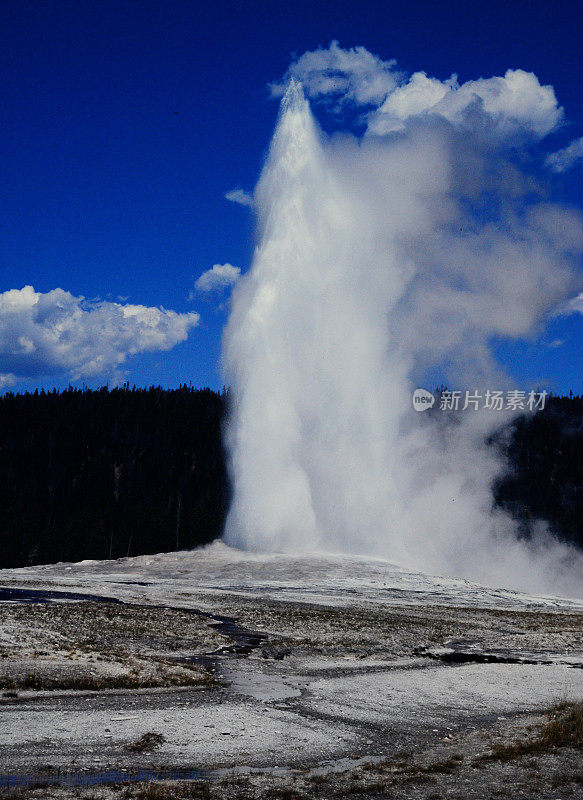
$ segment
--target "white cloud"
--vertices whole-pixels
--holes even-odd
[[[554,153],[548,155],[545,162],[546,166],[556,173],[561,173],[566,171],[572,167],[574,163],[583,157],[583,137],[573,141],[566,147]]]
[[[397,88],[389,94],[377,113],[373,115],[371,128],[373,132],[383,133],[392,130],[402,129],[404,121],[413,116],[423,113],[437,105],[457,84],[454,76],[447,83],[428,77],[424,72],[416,72],[411,77],[409,82]]]
[[[443,118],[456,127],[465,130],[470,129],[501,141],[515,142],[524,138],[541,139],[557,127],[563,117],[552,86],[542,86],[534,74],[520,69],[508,70],[503,77],[482,78],[459,84],[456,74],[444,81],[416,72],[409,77],[397,70],[395,60],[383,61],[362,47],[345,50],[335,41],[327,48],[305,53],[291,64],[282,82],[271,86],[273,94],[280,95],[290,79],[300,80],[308,97],[324,101],[339,110],[346,101],[369,107],[367,115],[368,133],[380,135],[403,130],[408,121],[431,114]]]
[[[36,292],[32,286],[26,286],[22,289],[13,289],[0,294],[0,356],[5,372],[0,377],[0,387],[19,378],[54,374],[68,375],[73,379],[111,373],[131,355],[151,351],[167,351],[187,338],[189,331],[199,322],[199,315],[194,312],[183,314],[161,308],[105,301],[91,302],[58,288],[46,293]]]
[[[566,316],[574,313],[578,313],[583,314],[583,291],[576,296],[572,298],[568,301],[564,305],[561,310],[561,314]]]
[[[0,373],[0,389],[3,389],[13,385],[18,381],[15,375],[10,373]]]
[[[396,60],[384,61],[361,46],[349,49],[342,49],[336,41],[332,41],[328,49],[320,48],[314,51],[308,51],[292,63],[282,82],[270,85],[274,96],[282,96],[290,79],[295,79],[302,83],[304,90],[309,97],[331,100],[335,98],[338,105],[349,100],[359,105],[380,105],[387,96],[397,85],[401,74],[396,69]]]
[[[211,269],[204,272],[195,282],[195,286],[199,291],[208,292],[225,288],[234,285],[240,276],[241,272],[240,268],[234,266],[228,263],[223,264],[215,264]]]
[[[458,128],[483,131],[500,140],[527,137],[541,139],[557,127],[562,117],[552,86],[541,86],[535,74],[519,70],[507,70],[504,77],[495,77],[458,84],[456,75],[443,82],[420,73],[414,73],[408,82],[389,94],[382,106],[369,119],[369,132],[379,134],[403,129],[407,120],[426,114],[434,114],[442,117]]]
[[[245,206],[252,207],[254,203],[252,195],[244,190],[240,188],[236,188],[236,189],[229,191],[224,195],[226,199],[232,202]]]

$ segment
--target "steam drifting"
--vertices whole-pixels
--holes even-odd
[[[576,213],[536,199],[536,187],[500,152],[500,146],[463,131],[442,114],[400,120],[401,129],[386,136],[324,136],[317,127],[299,82],[290,78],[267,161],[255,192],[259,240],[251,270],[236,284],[224,340],[225,376],[234,389],[228,437],[234,493],[225,536],[230,544],[256,550],[323,550],[378,555],[412,568],[538,591],[581,593],[583,564],[571,549],[552,540],[541,523],[532,543],[517,540],[511,519],[492,508],[491,484],[503,466],[484,438],[504,421],[503,412],[466,412],[447,422],[445,415],[415,414],[410,398],[432,367],[440,366],[455,386],[481,390],[511,386],[496,364],[489,343],[494,336],[525,337],[541,326],[547,316],[576,291],[573,256],[583,248],[583,227]],[[388,78],[383,91],[398,91]],[[375,100],[386,105],[386,93]]]

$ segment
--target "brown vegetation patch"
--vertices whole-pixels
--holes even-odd
[[[563,747],[568,747],[579,750],[583,750],[583,702],[579,703],[565,703],[557,706],[548,712],[548,722],[541,726],[535,735],[530,739],[520,740],[511,744],[494,745],[491,752],[476,759],[473,763],[477,765],[490,761],[508,761],[527,755],[539,755]]]
[[[148,751],[160,746],[164,743],[165,738],[162,734],[154,732],[147,732],[137,740],[127,745],[126,748],[129,752],[139,753]]]

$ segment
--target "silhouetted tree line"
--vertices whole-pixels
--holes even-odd
[[[229,501],[230,491],[221,436],[228,395],[184,386],[176,390],[123,388],[112,390],[69,389],[63,392],[38,392],[0,397],[0,567],[89,559],[103,559],[189,548],[209,542],[222,534]],[[526,536],[532,519],[545,518],[558,535],[583,547],[583,397],[551,397],[543,411],[518,418],[507,436],[494,437],[492,446],[503,447],[512,471],[494,487],[495,500],[518,519]]]
[[[496,483],[494,489],[494,501],[509,511],[519,522],[524,535],[529,537],[534,519],[547,519],[553,532],[561,538],[583,547],[583,395],[566,397],[550,396],[543,411],[519,417],[512,426],[510,436],[503,446],[511,471]]]
[[[222,533],[229,500],[229,488],[220,431],[225,414],[226,396],[207,389],[197,390],[186,386],[169,391],[158,388],[134,389],[127,388],[92,390],[70,388],[63,392],[38,392],[0,397],[0,567],[86,559],[103,559],[189,548],[209,542]]]

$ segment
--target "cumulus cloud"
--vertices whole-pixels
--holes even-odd
[[[306,52],[291,64],[283,82],[271,84],[271,91],[274,96],[282,96],[290,79],[295,79],[301,82],[308,96],[333,102],[339,106],[345,102],[350,101],[360,105],[380,105],[391,91],[395,89],[402,75],[396,69],[396,60],[384,61],[361,46],[348,49],[342,49],[337,41],[333,41],[327,49],[322,48]]]
[[[552,86],[541,86],[535,74],[518,69],[509,69],[504,76],[470,81],[459,85],[455,75],[443,82],[433,78],[429,78],[422,72],[414,73],[407,83],[388,95],[384,103],[369,119],[369,129],[370,133],[383,134],[403,129],[407,120],[423,115],[432,114],[442,117],[458,128],[482,128],[490,135],[501,140],[527,136],[536,139],[541,139],[557,127],[562,117]]]
[[[248,192],[240,188],[237,188],[227,192],[224,196],[226,200],[245,206],[252,207],[254,203],[252,195]]]
[[[87,301],[59,288],[43,293],[35,291],[31,285],[20,289],[13,289],[0,294],[0,355],[4,371],[0,379],[0,386],[12,383],[18,378],[28,378],[46,375],[68,375],[72,380],[111,373],[130,356],[144,352],[167,351],[187,338],[189,331],[199,322],[199,315],[193,312],[184,314],[162,308],[105,301]]]
[[[572,167],[577,161],[583,157],[583,136],[573,141],[566,147],[554,153],[548,155],[545,162],[546,166],[556,173],[561,173],[566,171]]]
[[[514,142],[528,138],[541,139],[558,126],[563,114],[552,87],[541,85],[535,74],[518,69],[509,69],[503,77],[482,78],[459,84],[456,74],[443,81],[419,71],[409,77],[397,70],[395,60],[383,61],[362,47],[343,49],[335,40],[329,47],[305,53],[291,64],[283,81],[271,87],[274,94],[281,94],[290,79],[298,79],[309,97],[325,102],[338,109],[348,102],[367,107],[367,133],[380,135],[403,130],[408,121],[431,115],[444,119],[458,129],[479,131],[499,142]]]
[[[235,284],[239,278],[241,273],[240,268],[234,266],[229,263],[223,264],[215,264],[211,269],[204,272],[195,282],[195,286],[199,291],[207,293],[217,290],[221,290]]]

